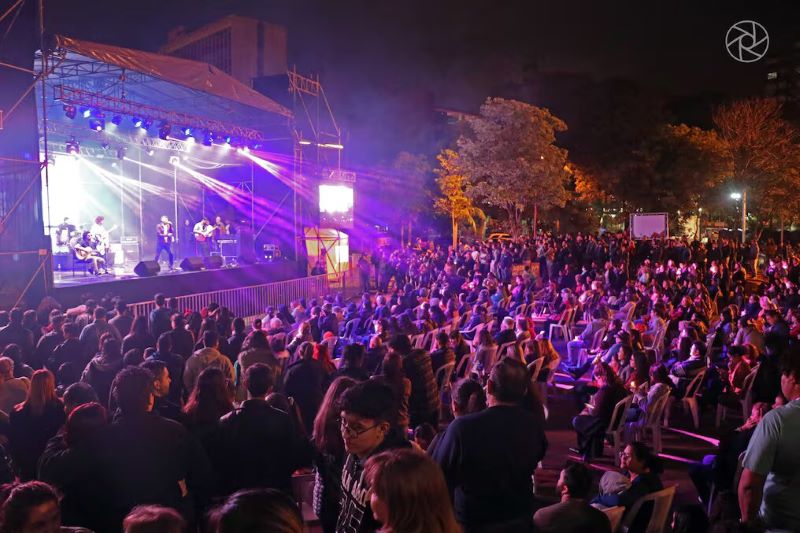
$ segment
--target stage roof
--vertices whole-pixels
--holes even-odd
[[[273,100],[250,88],[210,64],[142,51],[79,40],[57,35],[55,51],[50,57],[48,84],[54,87],[61,85],[109,98],[142,103],[173,112],[202,116],[250,128],[262,130],[286,122],[292,115],[291,111]],[[41,68],[41,57],[37,57],[37,67]]]

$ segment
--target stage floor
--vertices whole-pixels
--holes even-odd
[[[96,276],[90,274],[53,271],[54,283],[52,294],[62,305],[78,305],[88,298],[101,298],[108,294],[121,297],[126,301],[132,303],[151,300],[156,293],[162,293],[169,297],[277,282],[300,277],[296,263],[291,261],[276,261],[249,265],[229,266],[218,269],[195,271],[167,270],[151,277],[139,277],[133,271],[118,267],[112,275]]]

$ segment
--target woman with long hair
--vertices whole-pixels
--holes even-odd
[[[324,370],[329,377],[336,370],[336,367],[331,358],[327,343],[314,343],[314,353],[313,358],[321,363]]]
[[[383,524],[380,533],[459,533],[461,529],[456,521],[444,476],[436,463],[427,455],[419,451],[406,449],[393,449],[370,457],[366,464],[364,474],[370,489],[370,504],[374,517]]]
[[[233,410],[234,391],[233,386],[228,380],[220,369],[215,367],[208,367],[201,372],[185,406],[183,410],[186,427],[202,440],[216,428],[221,417]]]
[[[455,419],[462,416],[479,412],[487,408],[487,400],[486,393],[482,385],[473,379],[465,378],[455,383],[451,392],[451,411]],[[444,432],[439,432],[433,438],[426,451],[432,457],[436,448]]]
[[[580,414],[573,418],[572,423],[577,435],[578,448],[574,451],[583,456],[584,461],[589,462],[593,457],[601,455],[604,437],[604,432],[611,420],[615,405],[626,396],[626,392],[620,383],[613,369],[606,363],[600,362],[595,364],[593,372],[595,384],[597,391],[593,396],[591,405],[587,405]]]
[[[355,385],[356,381],[348,377],[339,377],[332,382],[328,389],[315,419],[313,429],[313,443],[316,449],[314,464],[315,480],[313,498],[313,507],[316,514],[320,519],[324,533],[331,533],[335,531],[339,510],[341,472],[345,456],[344,444],[341,436],[339,399],[346,390]]]
[[[490,372],[497,359],[497,345],[487,327],[480,331],[478,338],[478,345],[475,354],[473,368],[475,368],[481,376]]]
[[[108,405],[111,386],[116,375],[124,366],[120,342],[109,334],[104,334],[100,339],[101,351],[86,366],[82,373],[80,381],[90,384],[97,394],[101,405]]]
[[[135,317],[132,323],[130,331],[124,338],[122,344],[122,353],[124,354],[133,349],[140,349],[143,353],[145,349],[155,346],[156,340],[148,331],[148,319],[143,314]]]
[[[30,387],[26,400],[15,407],[10,414],[10,428],[9,432],[12,457],[18,466],[21,479],[26,480],[35,478],[37,462],[45,448],[48,440],[55,435],[64,423],[65,415],[62,402],[56,397],[55,376],[48,370],[39,370],[33,373]]]
[[[403,367],[402,356],[398,353],[394,351],[389,351],[384,358],[380,375],[375,375],[371,379],[385,383],[393,390],[398,407],[397,427],[401,435],[405,436],[407,434],[410,421],[409,412],[409,401],[412,387],[411,382],[405,375]]]

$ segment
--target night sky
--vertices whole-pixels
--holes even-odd
[[[228,14],[252,16],[288,25],[290,38],[290,61],[302,71],[320,73],[339,119],[357,138],[398,122],[397,132],[412,130],[414,110],[435,106],[475,111],[484,98],[506,84],[518,82],[537,72],[583,73],[598,79],[623,77],[666,96],[711,93],[733,96],[760,94],[766,74],[764,63],[740,64],[729,57],[724,47],[725,32],[734,21],[752,19],[764,24],[771,37],[770,52],[789,46],[800,25],[800,1],[617,1],[411,0],[400,2],[356,0],[146,0],[128,1],[73,0],[48,2],[48,30],[84,39],[156,51],[170,28],[184,24],[189,30]],[[404,147],[399,134],[387,146],[375,147],[383,158]]]

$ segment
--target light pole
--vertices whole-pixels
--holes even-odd
[[[743,189],[742,193],[736,192],[731,193],[730,197],[738,202],[738,200],[742,200],[742,230],[741,241],[743,245],[745,242],[746,237],[747,211],[747,198],[746,189]]]

